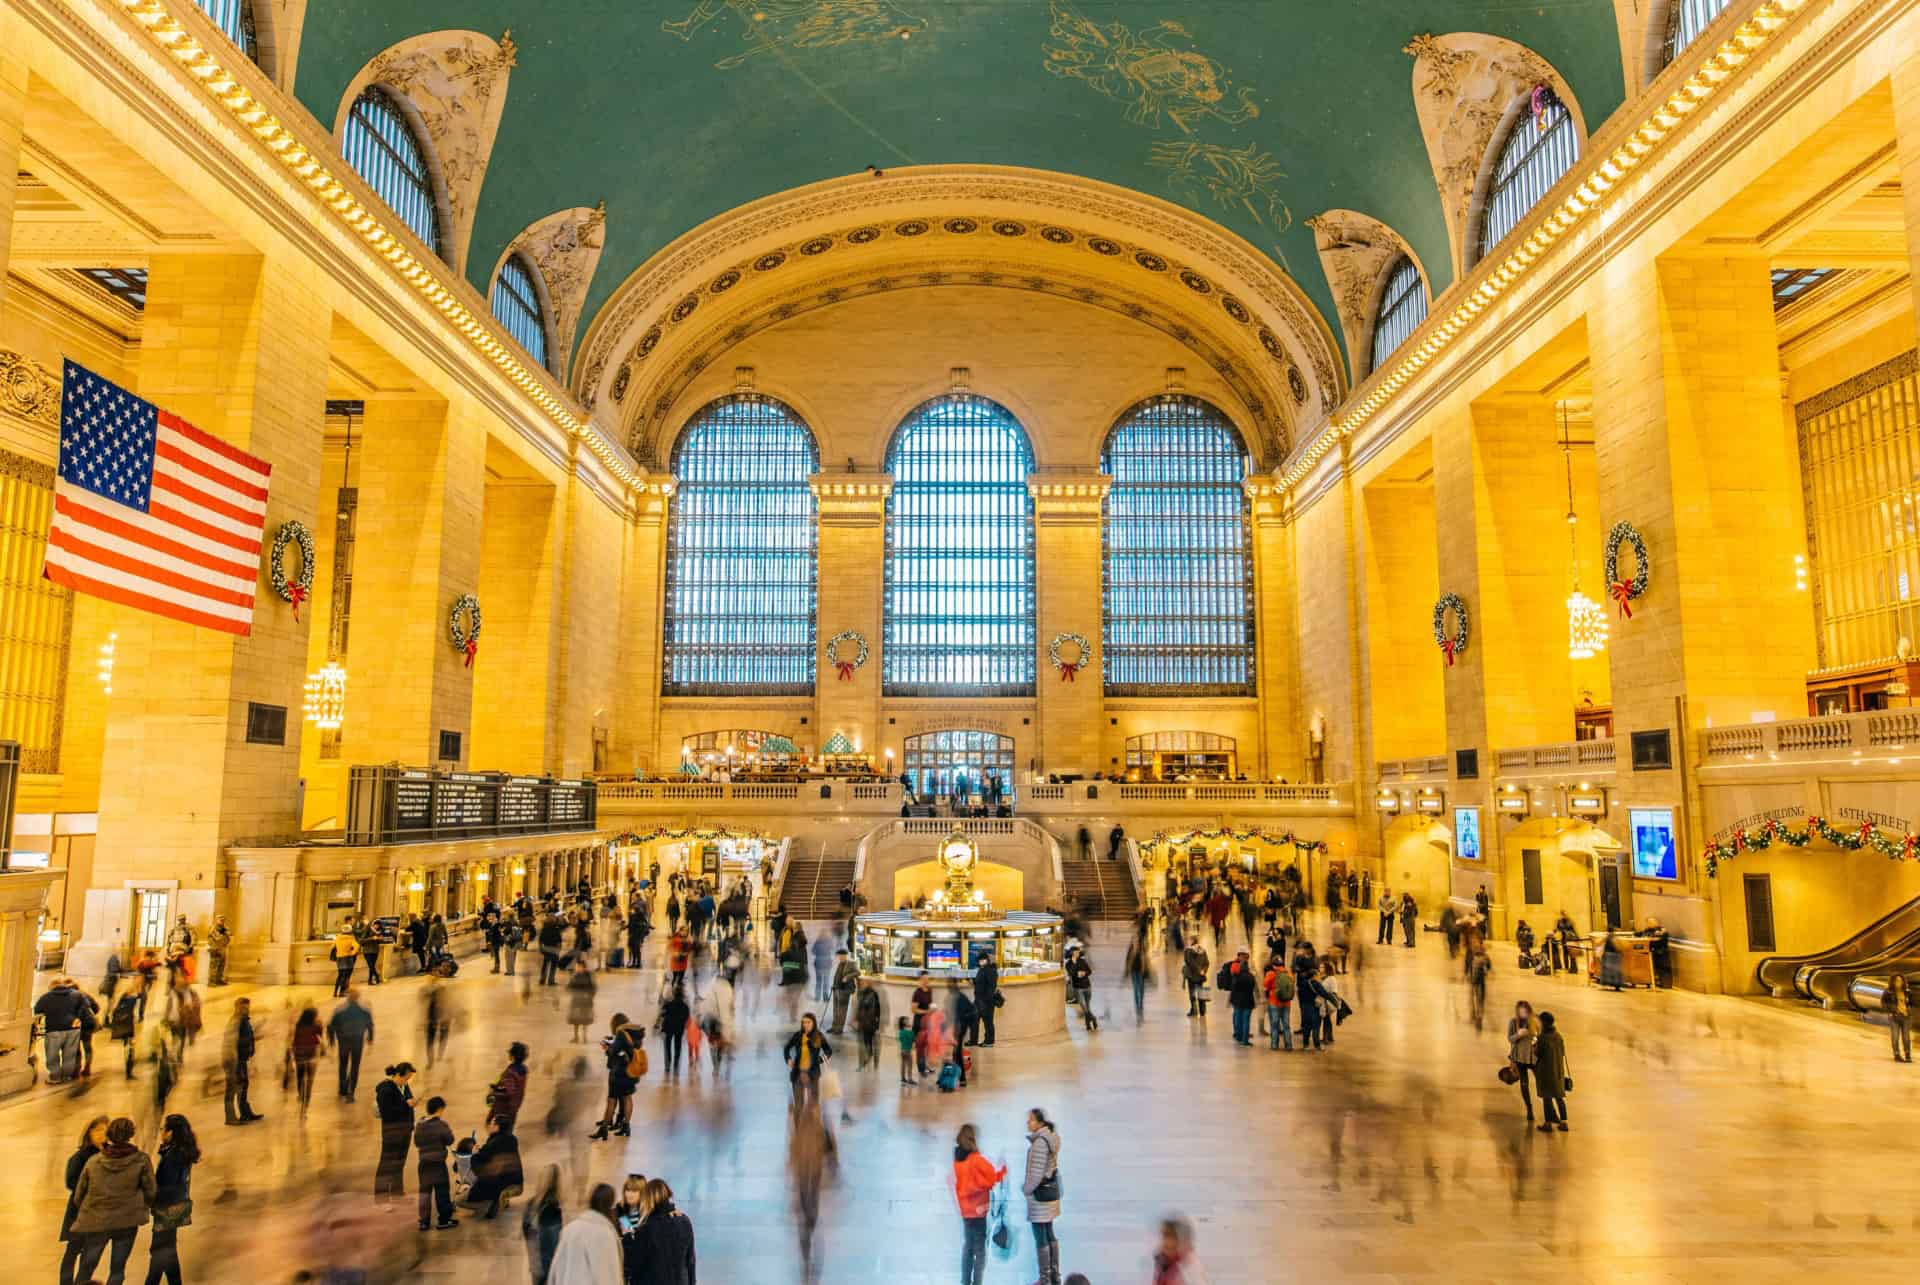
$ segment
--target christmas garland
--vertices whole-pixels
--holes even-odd
[[[276,593],[292,605],[294,618],[298,620],[299,606],[310,596],[317,568],[317,555],[313,535],[305,525],[298,521],[287,521],[278,528],[271,546],[268,571]],[[286,575],[282,568],[282,559],[290,544],[297,544],[300,556],[300,570],[293,576]]]
[[[1641,597],[1649,585],[1649,556],[1643,537],[1630,522],[1622,520],[1612,526],[1606,540],[1603,577],[1608,590],[1626,618],[1632,618],[1630,602]],[[1619,578],[1618,551],[1622,543],[1628,544],[1636,556],[1636,573],[1630,582]]]
[[[845,630],[831,637],[825,645],[825,655],[828,661],[836,666],[841,681],[851,680],[854,672],[868,661],[870,653],[869,644],[862,633],[852,630]],[[851,642],[857,645],[858,651],[854,659],[850,661],[840,659],[838,649],[843,642]]]
[[[1435,644],[1442,649],[1449,667],[1453,666],[1456,656],[1467,649],[1469,638],[1469,612],[1464,600],[1457,593],[1447,592],[1440,597],[1433,608],[1432,628]],[[1457,629],[1450,634],[1445,623],[1448,610],[1453,611],[1457,619]]]
[[[1073,682],[1078,671],[1090,662],[1093,653],[1091,644],[1086,637],[1077,633],[1065,632],[1054,635],[1049,644],[1049,660],[1059,671],[1064,682]],[[1065,660],[1062,655],[1062,647],[1067,644],[1073,644],[1079,649],[1079,659],[1071,661]]]
[[[481,613],[478,598],[470,593],[456,598],[449,612],[448,623],[449,639],[455,650],[464,653],[466,667],[472,667],[477,653],[477,644],[481,629]],[[470,617],[470,628],[463,628],[462,615]]]
[[[1776,842],[1795,848],[1805,848],[1815,837],[1845,851],[1871,850],[1892,860],[1915,860],[1920,849],[1920,835],[1909,833],[1895,838],[1864,822],[1856,829],[1844,830],[1834,827],[1823,817],[1809,816],[1803,829],[1796,831],[1774,819],[1754,830],[1736,829],[1727,841],[1708,841],[1703,851],[1706,875],[1716,877],[1719,863],[1732,860],[1741,853],[1766,851]]]
[[[765,833],[753,830],[736,830],[729,828],[702,828],[672,829],[657,827],[648,833],[627,832],[611,837],[606,841],[609,846],[649,842],[661,839],[678,840],[690,838],[709,839],[769,839]]]
[[[1245,842],[1256,839],[1270,845],[1290,845],[1303,852],[1309,853],[1330,851],[1327,842],[1300,838],[1290,831],[1275,833],[1259,830],[1234,830],[1223,827],[1190,831],[1159,831],[1151,839],[1143,841],[1139,846],[1143,849],[1187,843],[1195,839],[1208,840],[1226,837],[1238,842]]]

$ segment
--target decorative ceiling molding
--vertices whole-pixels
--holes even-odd
[[[981,243],[1020,243],[1008,272],[1032,271],[1037,257],[1055,257],[1085,273],[1092,263],[1112,264],[1102,271],[1174,281],[1192,309],[1224,309],[1243,333],[1247,358],[1265,350],[1294,369],[1284,415],[1289,423],[1307,423],[1324,417],[1339,403],[1346,386],[1333,333],[1298,285],[1253,246],[1203,217],[1157,198],[1083,178],[1015,167],[957,165],[916,167],[826,181],[765,198],[709,221],[664,248],[614,291],[588,326],[573,385],[588,407],[606,406],[632,355],[657,343],[707,297],[757,273],[755,265],[777,254],[782,264],[843,257],[845,249],[889,253],[902,240],[923,236],[957,256],[982,255]]]
[[[604,245],[605,204],[593,208],[581,207],[557,211],[535,222],[515,237],[501,254],[489,277],[489,291],[509,256],[519,252],[537,269],[540,287],[545,291],[550,333],[550,367],[564,378],[580,316]]]
[[[1355,383],[1370,373],[1373,326],[1381,300],[1385,273],[1404,254],[1420,272],[1431,299],[1432,283],[1413,248],[1394,230],[1373,217],[1353,210],[1332,209],[1306,220],[1313,231],[1321,265],[1332,292],[1345,339]]]
[[[1535,85],[1547,83],[1571,112],[1582,143],[1588,138],[1584,118],[1568,84],[1543,57],[1512,41],[1480,33],[1463,32],[1444,35],[1416,34],[1403,50],[1414,59],[1412,86],[1417,115],[1444,210],[1455,280],[1465,273],[1471,221],[1480,179],[1496,134]]]
[[[356,75],[341,98],[333,131],[338,142],[352,104],[367,87],[377,85],[397,95],[418,114],[445,203],[444,256],[455,272],[464,272],[478,201],[505,102],[509,74],[516,62],[516,48],[508,32],[498,42],[477,31],[447,30],[410,37],[375,56]]]
[[[59,436],[61,385],[59,375],[24,354],[10,349],[0,348],[0,413],[46,432],[51,440]],[[51,489],[52,474],[50,466],[36,466],[48,468],[43,483]]]
[[[1223,308],[1216,318],[1167,308],[1165,300],[1097,275],[1064,271],[1064,265],[1012,266],[982,253],[970,257],[953,247],[929,246],[922,257],[861,266],[848,259],[837,275],[795,276],[784,290],[760,293],[723,311],[710,294],[689,310],[684,299],[674,307],[684,328],[671,343],[660,326],[647,330],[619,368],[611,388],[623,410],[623,439],[635,456],[656,466],[669,457],[670,437],[686,415],[679,399],[705,371],[723,362],[728,351],[754,335],[809,312],[895,290],[971,286],[1031,291],[1124,315],[1164,333],[1196,354],[1237,396],[1255,431],[1248,442],[1258,461],[1284,458],[1294,441],[1291,425],[1296,396],[1307,394],[1307,380],[1269,329],[1258,328],[1275,347],[1250,361],[1244,353],[1244,324]],[[776,252],[760,256],[756,264],[775,259]]]

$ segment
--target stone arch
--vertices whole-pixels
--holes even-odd
[[[1583,113],[1567,82],[1541,55],[1512,41],[1482,33],[1460,32],[1445,35],[1421,34],[1403,48],[1413,59],[1412,88],[1417,114],[1441,201],[1451,249],[1453,276],[1457,280],[1471,265],[1471,242],[1493,161],[1493,148],[1503,139],[1534,85],[1547,83],[1568,108],[1583,145],[1588,136]]]
[[[1410,244],[1387,224],[1361,212],[1345,209],[1331,209],[1308,219],[1322,268],[1332,293],[1349,358],[1352,381],[1355,385],[1370,375],[1373,328],[1390,270],[1403,255],[1419,271],[1431,305],[1435,290],[1429,272]]]
[[[380,86],[404,106],[425,146],[441,213],[443,246],[436,248],[455,273],[464,273],[479,197],[505,102],[509,74],[516,61],[516,48],[509,32],[497,41],[477,31],[447,30],[416,35],[391,46],[366,63],[345,89],[336,115],[335,138],[340,139],[350,107],[367,87]]]

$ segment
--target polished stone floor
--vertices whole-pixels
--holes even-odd
[[[1147,1281],[1155,1220],[1170,1210],[1190,1216],[1212,1281],[1740,1281],[1910,1281],[1920,1260],[1919,1069],[1891,1062],[1882,1030],[1793,1012],[1766,1002],[1642,991],[1613,994],[1515,972],[1509,947],[1498,948],[1489,1012],[1501,1016],[1522,996],[1559,1015],[1576,1081],[1568,1135],[1527,1130],[1516,1093],[1494,1079],[1505,1045],[1493,1022],[1478,1032],[1436,936],[1413,949],[1370,947],[1346,990],[1357,1011],[1330,1052],[1291,1055],[1235,1047],[1219,1003],[1205,1025],[1187,1020],[1179,990],[1161,977],[1138,1027],[1119,977],[1120,940],[1095,941],[1100,1030],[982,1052],[979,1081],[956,1096],[899,1086],[893,1058],[869,1074],[840,1059],[855,1122],[839,1127],[841,1166],[822,1203],[817,1280],[907,1285],[956,1279],[959,1228],[947,1187],[952,1130],[975,1121],[988,1155],[1018,1160],[1025,1107],[1047,1107],[1064,1134],[1063,1265],[1100,1285]],[[410,1212],[376,1213],[368,1196],[376,1144],[370,1082],[387,1059],[419,1060],[420,982],[407,979],[368,992],[380,1028],[357,1106],[336,1102],[328,1070],[304,1120],[276,1075],[292,1005],[323,994],[254,991],[268,1017],[256,1104],[266,1123],[229,1130],[196,1072],[169,1103],[204,1126],[194,1225],[180,1236],[188,1280],[280,1282],[329,1268],[365,1268],[371,1280],[526,1281],[517,1217],[417,1235]],[[472,961],[451,988],[460,1011],[447,1060],[415,1079],[417,1096],[446,1095],[457,1134],[479,1124],[485,1087],[511,1038],[533,1044],[536,1071],[521,1129],[530,1162],[584,1163],[593,1181],[637,1171],[668,1178],[697,1229],[701,1281],[780,1284],[801,1279],[787,1163],[782,1005],[763,999],[730,1085],[648,1075],[630,1141],[582,1146],[541,1136],[557,1067],[573,1055],[553,990],[530,995]],[[0,1231],[23,1280],[54,1280],[63,1163],[85,1118],[96,1112],[151,1114],[151,1080],[127,1086],[103,1051],[101,1074],[84,1091],[44,1087],[0,1107],[10,1199],[0,1203]],[[651,971],[619,975],[599,994],[599,1015],[640,1011],[659,984]],[[989,1282],[1031,1281],[1031,1251],[1022,1226],[1011,1257],[989,1263]],[[225,1022],[224,998],[209,1009],[209,1035]],[[145,1273],[145,1232],[131,1270]]]

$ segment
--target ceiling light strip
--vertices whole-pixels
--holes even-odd
[[[1328,423],[1278,477],[1282,490],[1296,486],[1339,442],[1353,435],[1429,362],[1439,356],[1474,319],[1526,277],[1533,265],[1556,241],[1599,209],[1602,198],[1634,169],[1655,154],[1669,134],[1724,87],[1738,67],[1771,41],[1808,0],[1768,0],[1662,102],[1626,140],[1597,162],[1589,160],[1590,172],[1444,319],[1432,319],[1420,344],[1403,346],[1401,355],[1389,372],[1369,382],[1356,405]]]
[[[644,480],[596,428],[551,391],[492,331],[491,325],[474,314],[433,268],[422,262],[374,211],[365,206],[323,159],[304,146],[288,127],[235,78],[160,0],[116,0],[124,10],[238,122],[249,130],[291,174],[302,181],[336,216],[382,258],[565,433],[583,443],[628,489],[644,490]]]

